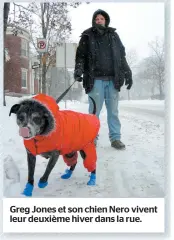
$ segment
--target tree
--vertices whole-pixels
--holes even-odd
[[[46,93],[47,84],[46,81],[46,74],[51,64],[55,64],[55,57],[56,45],[62,43],[68,38],[71,33],[71,23],[68,17],[68,10],[70,6],[76,8],[80,3],[76,2],[72,3],[64,2],[42,3],[38,3],[32,2],[27,7],[14,3],[14,13],[15,19],[10,23],[14,25],[14,29],[17,29],[17,25],[18,26],[25,28],[30,32],[31,37],[31,41],[34,48],[38,53],[40,55],[40,59],[42,67],[42,85],[42,93]],[[47,52],[42,54],[37,51],[37,38],[42,38],[46,39],[47,43]],[[41,90],[41,85],[40,88]]]
[[[133,77],[134,79],[135,71],[136,71],[138,58],[137,53],[135,49],[131,49],[127,52],[126,57],[126,58],[130,68],[131,68]],[[130,90],[127,90],[128,100],[130,100]]]
[[[150,48],[151,52],[150,56],[144,59],[140,63],[138,67],[138,74],[137,74],[139,81],[143,86],[143,88],[145,88],[151,92],[151,94],[152,98],[155,94],[155,90],[159,90],[159,99],[163,99],[164,97],[164,77],[165,73],[164,54],[164,44],[163,40],[159,40],[157,37],[156,40],[151,42],[148,44]]]
[[[138,58],[137,53],[135,49],[131,49],[127,52],[126,57],[127,61],[131,69],[135,69],[137,64]]]
[[[136,90],[139,94],[139,97],[144,96],[142,95],[146,93],[147,97],[149,95],[154,95],[155,83],[156,82],[155,77],[153,73],[153,69],[154,70],[151,66],[151,59],[150,61],[151,56],[146,58],[145,58],[139,62],[138,67],[138,71],[135,78],[137,80],[136,83]]]
[[[5,39],[7,27],[8,19],[10,8],[10,3],[4,3],[4,13],[3,11],[4,15],[4,41]],[[4,86],[3,93],[3,106],[6,106],[5,95],[5,88]],[[6,58],[5,55],[6,57],[5,52],[5,47],[4,49],[4,67],[5,65]],[[5,87],[5,84],[4,85]]]
[[[155,80],[156,78],[158,88],[159,90],[160,99],[163,99],[164,94],[164,90],[165,72],[164,49],[164,41],[159,39],[160,38],[156,38],[156,40],[151,42],[148,44],[151,50],[152,54],[149,58],[149,64],[151,72],[152,75]]]

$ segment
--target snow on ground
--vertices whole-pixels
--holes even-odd
[[[140,100],[142,101],[135,100],[131,100],[129,101],[120,101],[120,107],[128,111],[134,110],[134,112],[139,112],[158,116],[163,117],[164,117],[165,113],[165,103],[164,101],[156,100]]]
[[[111,148],[108,136],[108,130],[106,118],[106,110],[104,105],[100,116],[101,124],[100,135],[97,148],[98,159],[97,168],[97,186],[86,186],[89,174],[83,167],[82,160],[80,156],[77,167],[71,179],[63,180],[60,177],[66,168],[61,156],[58,161],[50,176],[48,186],[44,189],[38,188],[37,184],[45,169],[47,160],[38,155],[35,172],[35,187],[33,193],[33,197],[120,197],[164,197],[164,118],[159,116],[143,114],[142,111],[138,113],[132,109],[131,111],[127,111],[123,106],[138,106],[140,109],[142,105],[147,106],[153,105],[154,109],[159,107],[164,108],[164,101],[149,100],[143,103],[143,101],[120,101],[120,118],[122,125],[122,140],[126,145],[126,150],[120,151]],[[19,98],[6,97],[7,106],[3,108],[3,131],[2,135],[3,143],[4,175],[4,197],[24,197],[21,193],[25,186],[27,179],[27,165],[26,154],[21,137],[19,136],[14,113],[10,118],[8,115],[11,106],[20,100]],[[67,102],[67,109],[88,113],[88,105],[86,101],[80,102],[75,101],[73,102]],[[61,109],[64,109],[65,105],[63,101],[60,104]]]
[[[150,106],[158,107],[159,106],[164,107],[164,100],[123,100],[119,102],[121,103],[120,104],[132,105],[144,107],[143,106],[151,107]]]

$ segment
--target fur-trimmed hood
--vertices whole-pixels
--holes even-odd
[[[46,107],[46,108],[50,113],[51,114],[52,114],[55,119],[57,115],[57,111],[59,111],[59,107],[56,102],[55,99],[50,96],[49,96],[45,94],[39,94],[35,96],[34,95],[33,99],[40,103],[42,105]]]
[[[34,95],[33,100],[34,100],[41,104],[43,106],[47,109],[49,115],[48,118],[49,123],[48,130],[50,134],[51,132],[51,131],[55,130],[56,126],[56,120],[59,109],[59,107],[56,102],[55,99],[50,96],[43,94],[39,94],[35,96]],[[47,132],[44,133],[47,134]]]

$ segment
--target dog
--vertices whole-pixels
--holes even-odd
[[[23,100],[17,104],[13,105],[10,110],[9,115],[10,117],[12,113],[16,114],[16,120],[19,127],[19,134],[23,139],[27,153],[28,171],[28,179],[23,194],[26,196],[32,196],[34,185],[34,176],[36,160],[36,156],[40,155],[49,160],[44,173],[38,183],[38,187],[43,188],[48,185],[48,178],[60,155],[62,155],[64,161],[69,168],[65,172],[61,177],[62,179],[66,179],[70,178],[76,166],[78,156],[77,152],[79,151],[82,158],[84,167],[90,172],[90,178],[86,185],[96,185],[96,164],[97,158],[95,142],[95,138],[97,137],[100,126],[99,120],[95,114],[96,112],[96,106],[95,101],[91,98],[94,105],[94,109],[93,114],[85,114],[68,110],[60,110],[54,98],[45,94],[39,94],[31,98]]]

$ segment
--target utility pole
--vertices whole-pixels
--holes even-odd
[[[39,58],[40,62],[39,73],[39,92],[42,93],[42,53],[40,53],[39,56],[40,60]]]
[[[64,55],[65,53],[64,58],[64,62],[65,60],[64,65],[65,69],[64,67],[65,71],[65,91],[67,87],[66,80],[67,80],[66,67],[66,42],[64,42]],[[65,108],[67,108],[67,102],[65,97]]]
[[[4,3],[3,15],[4,25],[4,32],[3,37],[5,43],[5,41],[6,34],[8,19],[8,17],[10,9],[10,3],[6,2],[7,3]],[[6,106],[5,93],[5,78],[3,74],[3,106]],[[6,60],[5,51],[5,46],[4,49],[3,54],[4,52],[4,59],[3,57],[4,63],[4,71],[5,69],[5,64]]]
[[[130,92],[131,91],[127,90],[128,94],[128,100],[130,100]]]

